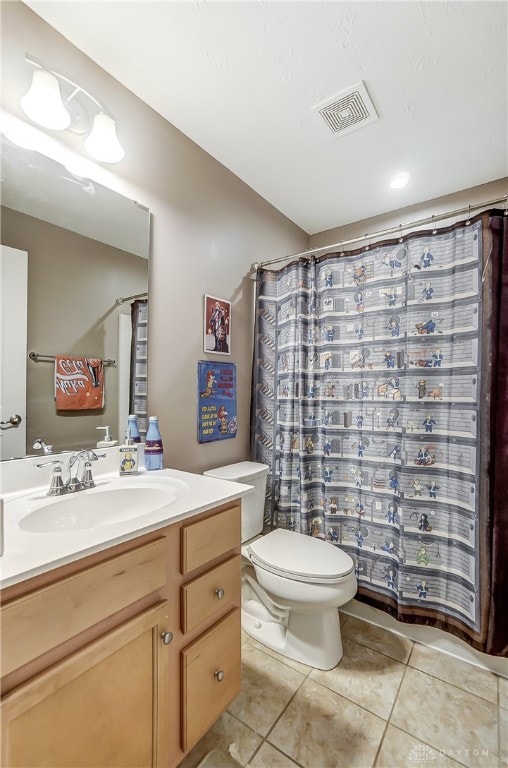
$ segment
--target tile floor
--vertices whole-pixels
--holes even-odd
[[[352,617],[342,617],[344,657],[334,670],[323,672],[284,658],[243,634],[242,658],[243,662],[242,692],[214,726],[181,763],[180,768],[195,768],[210,750],[217,750],[212,768],[228,768],[239,764],[248,768],[469,768],[508,768],[508,684],[507,680]]]

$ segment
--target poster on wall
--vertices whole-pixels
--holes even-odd
[[[204,295],[204,352],[229,355],[231,347],[231,302],[215,297]]]
[[[207,361],[198,361],[198,442],[202,443],[232,438],[236,437],[237,427],[236,398],[236,364],[230,363],[218,363]]]

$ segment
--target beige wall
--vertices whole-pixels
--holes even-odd
[[[130,304],[116,305],[118,296],[129,296],[146,290],[148,279],[147,260],[2,206],[2,244],[28,252],[28,284],[27,339],[28,350],[44,354],[60,353],[117,359],[118,315],[122,313],[130,315]],[[53,445],[55,451],[95,445],[104,433],[96,431],[97,426],[110,425],[115,438],[123,434],[123,425],[118,425],[118,384],[116,367],[105,367],[105,408],[97,411],[56,414],[54,399],[54,366],[49,362],[35,362],[27,360],[27,453],[34,453],[32,446],[35,439],[40,436]]]
[[[26,51],[49,67],[80,83],[110,110],[117,120],[119,137],[126,150],[126,158],[115,169],[111,186],[150,208],[152,215],[152,243],[150,265],[149,411],[158,415],[165,446],[165,465],[198,472],[207,468],[249,458],[249,422],[252,351],[253,282],[248,277],[251,263],[307,248],[308,236],[247,186],[97,66],[20,2],[3,2],[2,7],[2,106],[20,117],[19,98],[26,89],[27,68],[23,61]],[[197,361],[205,358],[202,344],[203,322],[203,294],[207,293],[232,301],[232,353],[230,357],[208,356],[215,361],[223,359],[237,364],[239,431],[235,439],[201,445],[197,444]],[[178,77],[177,71],[167,77]]]
[[[470,205],[478,204],[506,196],[508,192],[508,178],[497,180],[449,195],[434,199],[418,205],[403,207],[385,214],[324,231],[310,236],[310,248],[320,248],[382,230],[411,224],[416,221],[451,212]],[[457,219],[464,219],[463,215],[440,222],[437,226],[445,226]],[[364,246],[365,242],[361,242],[356,245],[350,245],[351,249]],[[406,232],[414,228],[409,227]],[[430,229],[431,224],[425,228]],[[400,231],[404,234],[404,228]],[[396,234],[388,237],[396,237]]]
[[[246,185],[86,57],[20,2],[3,2],[2,7],[2,105],[20,117],[19,96],[25,92],[31,70],[22,63],[26,52],[81,84],[107,106],[117,120],[119,135],[127,155],[110,176],[111,187],[149,207],[152,213],[152,243],[150,271],[149,411],[158,415],[165,444],[165,465],[194,472],[249,457],[249,419],[254,287],[249,275],[251,263],[307,250],[310,237],[282,215]],[[239,430],[236,439],[199,445],[196,439],[196,361],[206,358],[202,350],[203,298],[205,292],[232,301],[233,310],[232,356],[208,356],[216,361],[223,359],[237,364]],[[311,236],[310,246],[317,247],[390,226],[402,224],[449,209],[506,193],[506,184],[495,182],[426,204],[396,210],[390,214]],[[79,146],[77,141],[64,137],[70,146]],[[178,72],[170,72],[167,78],[178,77]]]

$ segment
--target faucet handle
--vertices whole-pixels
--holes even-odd
[[[58,496],[63,494],[67,491],[62,479],[62,468],[63,462],[59,460],[53,460],[34,465],[38,468],[41,468],[48,465],[55,465],[55,466],[51,480],[50,487],[46,495],[49,496]]]
[[[81,480],[81,487],[84,489],[96,487],[92,474],[92,462],[96,461],[100,458],[106,457],[106,453],[98,454],[92,450],[88,450],[84,452],[84,459],[83,472]]]
[[[92,472],[92,467],[91,462],[88,460],[84,462],[84,468],[81,483],[83,489],[91,488],[95,487],[95,483],[93,479]]]
[[[61,470],[63,463],[61,460],[49,460],[51,461],[47,461],[40,463],[35,464],[36,468],[41,468],[48,465],[59,465]]]

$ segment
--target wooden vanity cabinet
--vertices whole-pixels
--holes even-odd
[[[29,768],[68,768],[76,766],[135,768],[165,764],[167,751],[164,737],[164,722],[168,716],[167,675],[168,648],[162,647],[160,636],[165,619],[164,602],[128,621],[28,681],[7,695],[2,707],[2,765]]]
[[[0,611],[2,695],[1,711],[2,731],[1,765],[47,768],[85,766],[175,767],[239,692],[240,670],[240,505],[237,501],[172,525],[4,589]],[[203,546],[203,532],[208,545]]]
[[[181,732],[182,751],[187,752],[212,725],[228,705],[240,693],[241,671],[241,643],[240,610],[241,587],[239,546],[240,540],[240,516],[237,509],[230,508],[205,519],[193,522],[182,528],[181,570],[188,575],[193,570],[209,565],[212,560],[216,563],[181,586],[182,633],[189,633],[205,620],[208,628],[182,649],[181,657],[182,695]],[[232,551],[237,551],[233,556],[227,557]]]

